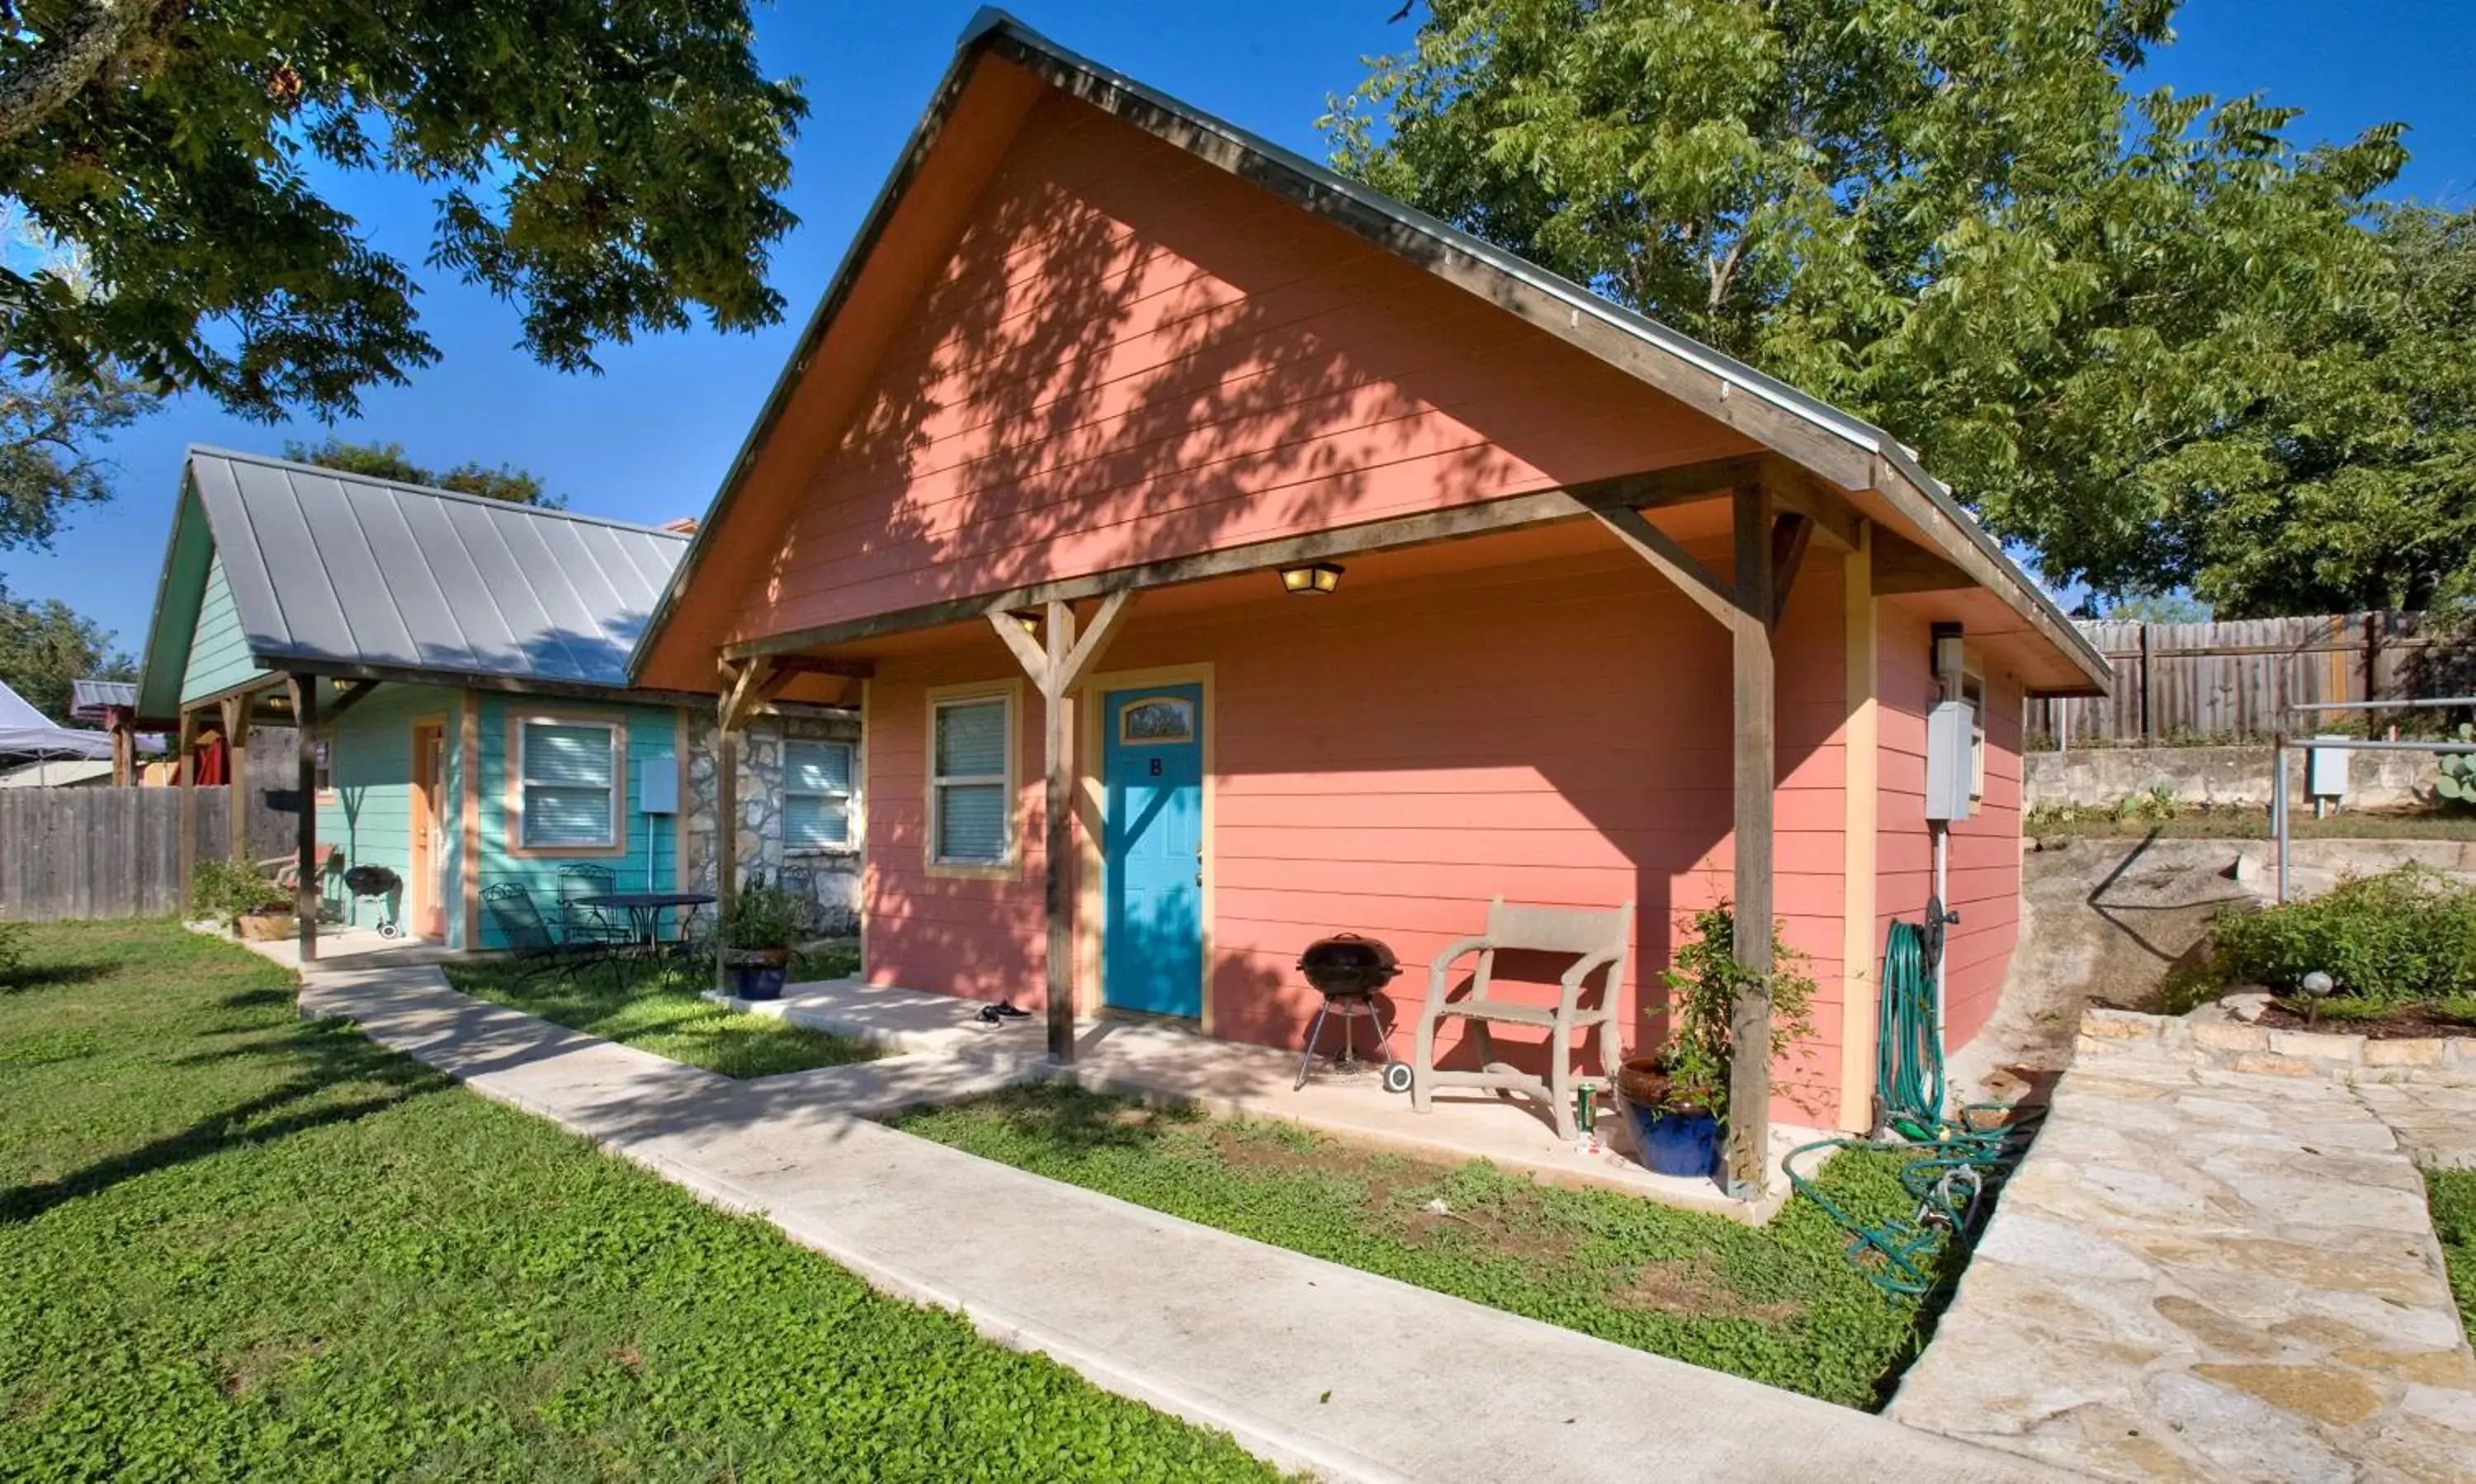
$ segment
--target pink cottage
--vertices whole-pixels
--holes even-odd
[[[726,728],[780,697],[863,707],[864,952],[871,981],[1044,1009],[1062,1057],[1076,1018],[1112,1008],[1186,1019],[1207,1035],[1296,1048],[1319,999],[1293,968],[1305,944],[1340,928],[1387,940],[1411,971],[1395,988],[1413,1019],[1430,953],[1480,927],[1491,901],[1636,910],[1623,1039],[1647,1047],[1661,1028],[1637,1013],[1691,910],[1722,900],[1775,912],[1820,985],[1816,1034],[1772,1070],[1770,1117],[1854,1129],[1869,1116],[1877,967],[1890,920],[1919,917],[1932,886],[1925,757],[1928,707],[1947,694],[1978,703],[1973,816],[1949,829],[1948,1022],[1957,1047],[1986,1021],[2015,945],[2020,886],[2018,722],[2023,695],[2102,692],[2106,662],[1889,434],[1550,274],[983,12],[784,371],[635,655],[637,684],[687,691],[723,679]]]

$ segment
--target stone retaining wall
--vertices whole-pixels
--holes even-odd
[[[2356,1034],[2272,1028],[2223,1017],[2173,1018],[2094,1007],[2085,1010],[2075,1047],[2076,1061],[2130,1054],[2160,1055],[2225,1071],[2302,1077],[2315,1076],[2350,1080],[2476,1085],[2476,1038],[2421,1038],[2377,1039]]]
[[[2024,754],[2024,807],[2067,804],[2101,808],[2166,787],[2181,803],[2267,806],[2273,791],[2273,749],[2266,745],[2204,747],[2106,748]],[[2402,810],[2431,805],[2439,768],[2435,754],[2355,751],[2350,757],[2348,807]],[[2304,789],[2306,766],[2301,753],[2290,760],[2294,803],[2310,806]]]

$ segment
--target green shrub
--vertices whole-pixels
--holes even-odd
[[[2258,983],[2282,992],[2297,992],[2306,974],[2318,970],[2332,975],[2340,993],[2388,1004],[2429,1002],[2476,991],[2476,891],[2433,869],[2413,863],[2374,877],[2350,878],[2319,898],[2256,911],[2223,910],[2213,927],[2216,968],[2221,984]]]
[[[1690,921],[1695,936],[1676,947],[1672,966],[1661,974],[1670,992],[1668,1039],[1658,1053],[1676,1105],[1717,1110],[1724,1105],[1730,1077],[1733,1006],[1741,992],[1756,979],[1735,958],[1733,940],[1736,925],[1731,903],[1694,912]],[[1817,983],[1803,969],[1806,956],[1788,946],[1774,923],[1770,989],[1773,1024],[1772,1052],[1775,1059],[1815,1033],[1810,1009]]]
[[[248,863],[225,858],[201,859],[194,866],[191,906],[196,915],[224,923],[228,928],[236,926],[237,918],[254,912],[291,907],[294,903],[294,893],[263,876]]]
[[[2465,806],[2476,806],[2476,754],[2441,754],[2439,765],[2439,771],[2436,786],[2439,797],[2444,801]],[[2476,743],[2476,724],[2462,723],[2456,730],[2454,740],[2463,743]]]
[[[734,896],[724,929],[727,946],[738,951],[786,951],[802,934],[804,912],[802,901],[782,887],[761,884],[746,885]]]

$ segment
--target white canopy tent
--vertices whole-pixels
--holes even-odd
[[[0,683],[0,757],[28,759],[50,758],[110,759],[112,754],[110,734],[100,731],[63,728],[53,723],[5,683]]]

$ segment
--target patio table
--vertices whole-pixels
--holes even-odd
[[[664,945],[660,930],[664,912],[681,908],[678,935],[669,941],[673,948],[687,941],[687,930],[698,910],[717,901],[713,894],[698,892],[605,892],[573,898],[576,904],[605,911],[623,911],[628,914],[633,956],[656,957]]]

